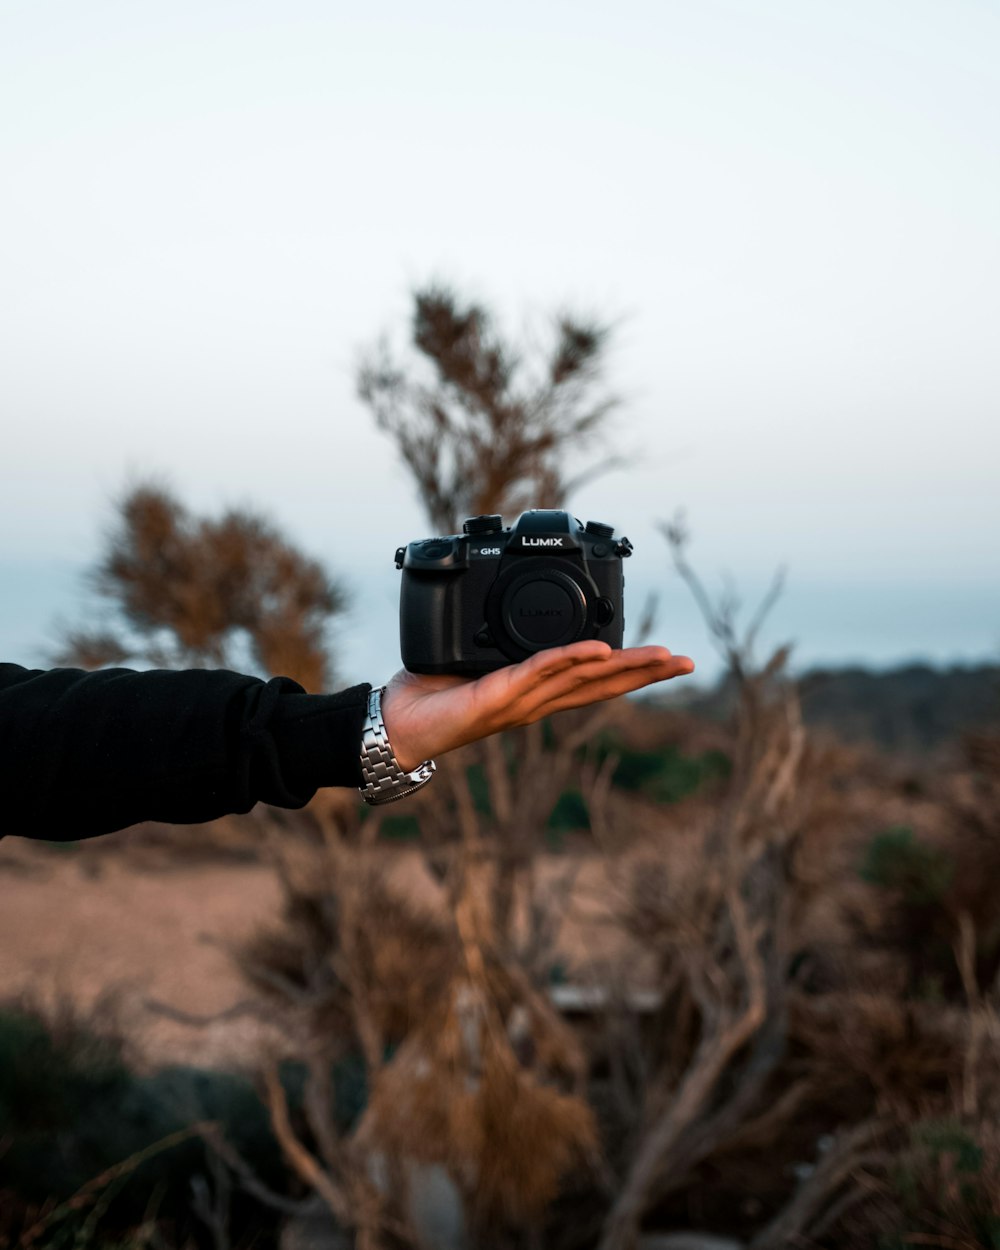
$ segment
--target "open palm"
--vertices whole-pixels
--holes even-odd
[[[389,682],[381,705],[386,728],[399,764],[408,772],[422,761],[500,731],[531,723],[552,713],[610,699],[659,681],[694,672],[694,663],[688,656],[675,656],[663,646],[647,646],[615,650],[602,641],[591,640],[542,651],[527,660],[474,679],[452,676],[432,676],[400,671]]]

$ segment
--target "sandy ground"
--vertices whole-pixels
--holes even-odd
[[[26,996],[48,1008],[61,999],[129,1039],[134,1060],[144,1067],[176,1062],[225,1067],[252,1064],[256,1055],[279,1044],[278,1036],[252,1016],[242,1015],[197,1028],[152,1009],[151,1000],[197,1016],[212,1016],[252,997],[226,950],[279,917],[282,893],[272,868],[258,863],[206,863],[187,865],[170,856],[148,859],[104,845],[83,843],[65,850],[14,838],[0,839],[0,1002]],[[589,923],[594,898],[607,893],[598,863],[567,864],[567,857],[553,857],[541,870],[552,879],[575,869],[574,911],[585,918],[564,925],[560,943],[568,968],[610,957],[616,944],[604,925]],[[413,851],[389,848],[383,853],[387,875],[413,900],[432,903],[436,890]]]
[[[185,871],[151,871],[81,847],[63,852],[33,847],[17,839],[0,840],[0,1001],[25,995],[47,1006],[61,998],[125,1032],[147,1063],[180,1062],[225,1065],[245,1059],[266,1040],[259,1027],[246,1018],[194,1029],[149,1010],[148,999],[160,1000],[190,1013],[212,1014],[248,997],[226,951],[217,944],[239,941],[279,908],[280,892],[271,869],[256,865],[206,865]]]

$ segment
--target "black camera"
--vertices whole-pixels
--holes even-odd
[[[617,649],[623,645],[623,559],[633,551],[627,538],[615,539],[613,526],[590,520],[584,525],[564,511],[536,509],[524,512],[513,527],[504,528],[501,515],[482,515],[465,520],[463,534],[414,541],[396,551],[396,567],[402,570],[400,613],[401,656],[406,670],[429,674],[482,674],[528,658],[538,651],[587,639],[600,639]]]

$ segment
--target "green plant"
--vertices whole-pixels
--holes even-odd
[[[860,870],[863,879],[877,886],[899,892],[903,903],[919,907],[940,903],[951,884],[954,874],[954,861],[947,852],[916,839],[911,828],[904,826],[894,826],[876,835],[868,846]]]
[[[552,810],[547,823],[547,829],[550,833],[576,829],[590,829],[590,817],[589,810],[581,792],[578,788],[571,788],[563,791]]]
[[[405,815],[392,815],[384,817],[379,826],[379,837],[384,840],[395,843],[419,841],[421,832],[419,819],[410,813]]]
[[[0,1007],[0,1136],[7,1134],[20,1140],[57,1133],[76,1123],[94,1105],[119,1099],[128,1085],[128,1075],[116,1043],[88,1032],[65,1012],[49,1027],[39,1015],[25,1008]]]
[[[943,1232],[950,1239],[939,1244],[968,1246],[972,1250],[998,1250],[1000,1246],[1000,1208],[997,1197],[998,1164],[995,1147],[988,1144],[989,1131],[980,1123],[967,1123],[956,1118],[920,1120],[909,1128],[909,1139],[890,1170],[889,1178],[896,1207],[897,1241],[887,1238],[886,1245],[912,1245],[918,1239],[925,1244]]]
[[[159,1219],[186,1236],[198,1227],[190,1211],[191,1184],[209,1168],[207,1148],[197,1125],[212,1121],[264,1182],[279,1187],[284,1173],[265,1113],[248,1079],[230,1073],[177,1067],[139,1076],[128,1068],[116,1039],[99,1034],[65,1007],[52,1018],[26,1004],[0,1006],[0,1142],[2,1146],[0,1209],[0,1246],[44,1219],[33,1245],[35,1250],[145,1244],[135,1231],[145,1226],[154,1197]],[[231,1202],[232,1229],[269,1226],[274,1217],[242,1193]]]
[[[612,753],[619,757],[613,775],[613,783],[617,788],[642,795],[657,802],[670,803],[679,801],[715,781],[729,777],[732,769],[730,757],[721,750],[710,750],[696,756],[686,755],[673,744],[651,750],[637,750],[624,745],[616,733],[605,733],[599,738],[596,749],[597,762],[602,762]]]

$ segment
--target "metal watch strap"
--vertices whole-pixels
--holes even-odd
[[[381,711],[381,698],[386,687],[371,690],[369,695],[367,715],[363,727],[360,763],[364,783],[360,791],[365,802],[375,805],[394,801],[410,794],[427,783],[436,771],[434,760],[426,760],[411,772],[404,771],[396,759],[389,741]]]

